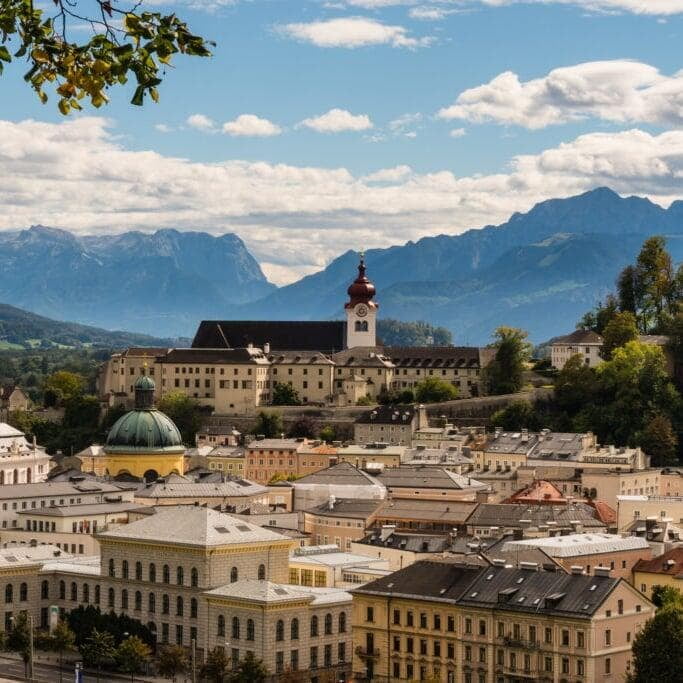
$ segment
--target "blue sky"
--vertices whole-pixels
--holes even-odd
[[[0,78],[0,179],[11,174],[12,181],[0,195],[0,229],[15,229],[39,222],[87,233],[168,227],[239,233],[275,280],[282,283],[320,267],[344,249],[388,245],[441,232],[453,233],[504,219],[546,197],[567,195],[605,183],[624,194],[644,194],[665,205],[681,195],[683,92],[682,55],[683,0],[550,0],[526,3],[509,0],[419,2],[392,0],[307,1],[249,0],[212,4],[198,0],[172,6],[197,32],[218,42],[212,60],[178,59],[161,89],[161,103],[138,108],[128,104],[129,92],[114,93],[110,106],[65,120],[50,104],[44,107],[17,77],[21,71],[17,65]],[[40,143],[53,151],[45,159],[36,148]],[[40,178],[30,171],[40,164]]]

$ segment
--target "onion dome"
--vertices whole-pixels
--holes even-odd
[[[350,300],[345,307],[352,307],[359,303],[370,304],[377,305],[370,301],[374,296],[376,292],[374,284],[370,281],[366,275],[366,268],[363,254],[361,254],[358,269],[358,276],[347,290]]]
[[[127,413],[117,420],[110,430],[104,447],[105,453],[148,453],[152,454],[183,453],[184,447],[180,433],[173,421],[166,414],[154,408],[154,400],[155,382],[150,376],[142,375],[135,383],[135,409]]]

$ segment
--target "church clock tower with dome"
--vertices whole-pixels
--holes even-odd
[[[149,376],[143,375],[135,383],[135,408],[118,419],[109,431],[104,449],[106,473],[112,476],[127,474],[149,481],[154,481],[161,476],[166,476],[172,473],[183,474],[185,448],[178,428],[168,416],[154,407],[155,382]]]
[[[366,268],[363,254],[361,253],[358,268],[358,276],[348,288],[349,301],[345,304],[347,328],[346,333],[346,348],[363,347],[376,347],[376,324],[378,304],[373,299],[376,292],[375,287],[366,275]]]

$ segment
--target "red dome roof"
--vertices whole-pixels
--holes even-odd
[[[347,291],[350,298],[349,306],[353,306],[359,303],[369,303],[376,292],[375,287],[366,275],[366,268],[363,256],[362,255],[358,268],[358,276],[350,286]]]

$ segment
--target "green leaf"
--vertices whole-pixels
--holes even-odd
[[[143,106],[145,88],[142,86],[138,86],[135,91],[134,95],[130,103],[137,106]]]
[[[7,62],[11,62],[11,56],[8,50],[5,46],[0,46],[0,60]]]

